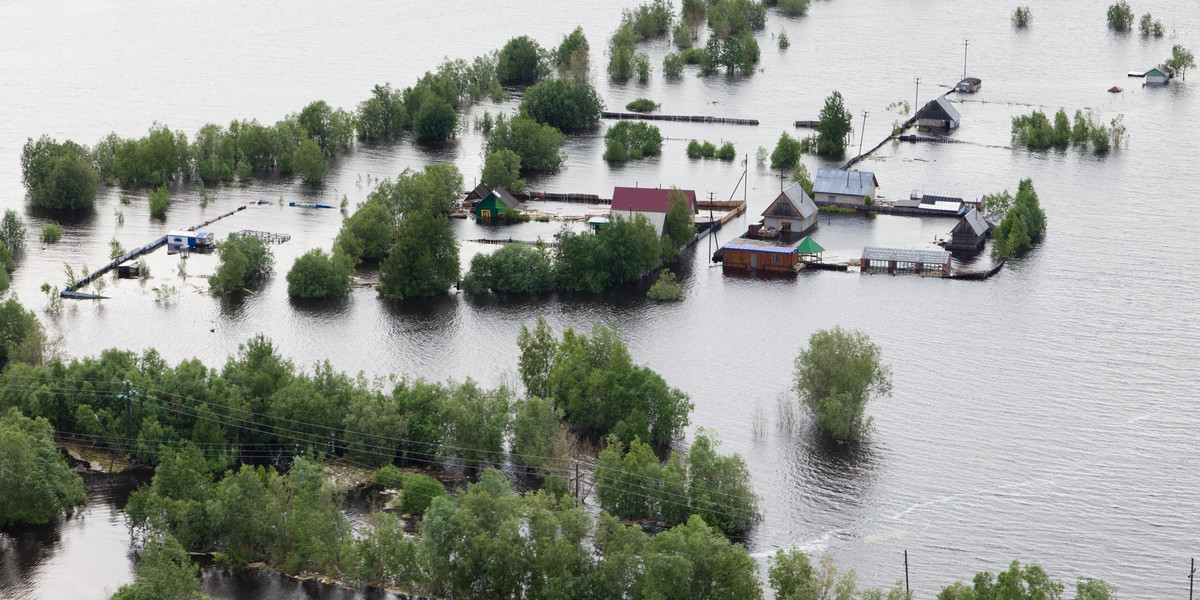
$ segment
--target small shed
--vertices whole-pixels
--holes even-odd
[[[965,77],[955,86],[955,90],[961,93],[976,93],[981,87],[981,81],[979,78],[971,77]]]
[[[1148,85],[1157,85],[1170,83],[1171,75],[1170,73],[1166,68],[1161,65],[1159,65],[1143,73]]]
[[[775,229],[783,233],[804,234],[818,223],[818,208],[811,198],[799,183],[795,183],[780,194],[763,212],[763,224],[766,228]]]
[[[921,275],[926,274],[949,274],[951,270],[951,254],[947,251],[870,247],[865,247],[860,259],[861,273],[883,273],[892,274],[905,273]]]
[[[607,217],[595,216],[588,219],[588,226],[592,233],[599,233],[600,230],[608,225],[610,221]]]
[[[785,245],[757,239],[741,237],[726,244],[721,248],[722,253],[723,271],[729,273],[761,272],[766,273],[793,273],[799,260],[797,249],[800,242]]]
[[[917,112],[916,117],[918,126],[945,129],[953,129],[957,128],[961,119],[961,115],[944,96],[940,95],[928,103]]]
[[[875,197],[878,183],[873,173],[864,171],[852,171],[833,169],[819,169],[813,187],[813,200],[819,206],[865,207],[867,199]]]
[[[973,208],[958,222],[951,232],[951,240],[945,246],[948,251],[978,251],[982,249],[992,227],[979,210]]]
[[[657,233],[662,234],[666,215],[670,206],[669,195],[672,189],[654,188],[622,187],[615,187],[609,215],[618,215],[626,219],[632,220],[636,214],[643,214],[656,229]],[[683,193],[688,204],[689,212],[694,215],[696,208],[696,198],[694,190],[678,190]]]
[[[475,212],[477,220],[484,222],[504,219],[506,214],[512,213],[519,214],[526,210],[526,206],[514,198],[508,191],[498,187],[475,205]]]
[[[169,249],[199,251],[213,249],[216,245],[215,235],[214,237],[211,232],[189,231],[179,230],[170,232],[166,235],[166,239]]]
[[[466,207],[473,207],[480,201],[487,197],[491,194],[491,190],[486,185],[479,183],[474,189],[467,193],[462,204]]]
[[[806,236],[801,240],[797,246],[797,252],[801,261],[806,262],[821,262],[823,253],[825,249],[811,238]]]

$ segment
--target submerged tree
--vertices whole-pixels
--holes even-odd
[[[826,100],[820,116],[817,128],[817,154],[825,156],[835,156],[844,152],[846,145],[846,137],[852,130],[852,115],[844,106],[843,98],[840,92],[834,91]]]
[[[882,363],[880,350],[865,333],[857,330],[845,330],[839,326],[831,330],[819,330],[811,335],[808,348],[801,351],[795,360],[794,380],[800,401],[816,416],[816,426],[839,443],[858,440],[870,423],[870,419],[864,418],[865,406],[872,398],[889,395],[891,391],[890,368]]]

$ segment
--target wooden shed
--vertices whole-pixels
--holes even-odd
[[[944,247],[951,251],[961,251],[974,252],[982,249],[991,230],[991,225],[978,210],[973,208],[958,222],[951,232],[951,241]]]
[[[955,90],[961,93],[976,93],[981,87],[981,81],[979,78],[971,77],[965,77],[956,85]]]
[[[916,115],[916,122],[919,127],[925,127],[943,129],[953,129],[958,127],[962,116],[953,105],[943,96],[939,95],[919,110]]]
[[[767,241],[743,237],[735,239],[722,247],[723,272],[728,273],[794,273],[799,259],[797,248],[800,242],[784,245]]]
[[[818,223],[818,208],[799,183],[795,183],[781,193],[762,213],[764,227],[777,230],[781,233],[804,234]]]
[[[1165,68],[1161,64],[1147,71],[1143,75],[1146,79],[1145,83],[1149,85],[1157,85],[1169,83],[1171,76],[1170,72]]]
[[[502,188],[497,188],[490,192],[488,196],[479,201],[475,207],[476,220],[487,223],[504,219],[506,214],[513,213],[521,213],[526,210],[526,206],[517,200],[508,192]]]

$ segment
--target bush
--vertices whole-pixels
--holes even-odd
[[[292,161],[292,168],[302,179],[305,183],[314,184],[321,183],[325,178],[327,166],[325,160],[325,155],[316,141],[311,139],[304,139],[293,152]]]
[[[1020,6],[1015,9],[1011,18],[1013,25],[1018,28],[1025,28],[1031,23],[1031,12],[1029,6]]]
[[[419,473],[406,473],[403,478],[400,507],[405,513],[419,517],[424,515],[434,498],[445,496],[444,485],[436,479]]]
[[[654,156],[661,153],[662,137],[658,127],[642,122],[621,121],[609,128],[605,135],[606,145],[605,160],[616,162],[623,162],[631,158],[635,160],[648,156]]]
[[[789,16],[801,16],[807,14],[811,0],[778,0],[777,6],[779,11],[783,14]]]
[[[781,50],[785,50],[790,47],[790,39],[787,35],[785,31],[780,31],[778,38],[778,48]]]
[[[671,301],[683,299],[684,291],[675,274],[668,270],[663,270],[658,279],[649,289],[647,293],[647,298],[658,301]]]
[[[697,140],[693,139],[689,141],[689,142],[686,148],[686,153],[689,158],[702,158],[701,149],[701,144]]]
[[[649,113],[654,111],[659,108],[659,104],[654,103],[651,99],[640,98],[630,102],[626,106],[626,110],[639,113]]]
[[[14,407],[0,417],[0,496],[0,527],[23,524],[45,524],[61,510],[85,502],[85,490],[83,482],[79,475],[72,471],[55,446],[53,439],[54,429],[44,418],[30,419],[25,417]]]
[[[736,155],[736,151],[732,142],[725,142],[716,152],[716,158],[725,161],[731,161],[735,159]]]
[[[682,75],[684,63],[680,54],[676,53],[668,53],[663,60],[663,72],[665,77],[672,78],[677,78]]]
[[[682,19],[674,28],[672,35],[674,45],[681,50],[693,47],[693,38],[691,34],[691,29]]]
[[[871,421],[863,418],[865,406],[873,397],[889,395],[891,390],[890,369],[881,363],[880,350],[865,333],[857,330],[844,330],[840,326],[830,330],[819,330],[811,335],[808,348],[801,351],[795,360],[794,380],[800,401],[816,416],[816,426],[839,443],[858,440]]]
[[[1134,19],[1134,13],[1126,0],[1118,0],[1117,2],[1109,6],[1107,10],[1107,19],[1109,27],[1119,31],[1126,31],[1131,29]]]
[[[451,104],[437,97],[423,103],[413,120],[413,129],[418,142],[443,142],[453,137],[457,122],[457,114]]]
[[[543,56],[544,52],[536,42],[527,36],[520,36],[509,40],[497,56],[496,75],[501,85],[528,85],[534,83],[547,72]]]
[[[502,118],[498,119],[488,138],[485,150],[489,155],[502,150],[511,150],[520,157],[520,167],[522,171],[550,171],[555,169],[561,164],[563,157],[559,149],[565,138],[559,130],[552,126],[539,123],[527,115],[521,114],[509,120]]]
[[[7,209],[2,219],[0,219],[0,244],[11,250],[15,250],[21,248],[24,244],[27,231],[24,223],[20,218],[15,210]],[[58,227],[57,223],[52,223],[53,227]],[[58,228],[58,234],[61,234],[61,228]],[[58,241],[56,237],[54,241]]]
[[[274,258],[265,241],[256,237],[230,234],[226,240],[218,245],[217,250],[220,260],[216,273],[208,278],[213,293],[226,294],[242,289],[252,279],[265,276],[272,270]]]
[[[528,89],[521,104],[521,111],[539,122],[548,124],[566,133],[598,125],[604,105],[595,89],[590,84],[558,79],[543,81]]]
[[[771,154],[771,169],[786,169],[791,168],[798,164],[801,153],[801,142],[790,136],[787,132],[783,132],[780,137],[774,150]]]
[[[639,82],[644,84],[649,81],[651,73],[651,68],[649,56],[645,53],[637,53],[633,58],[633,66]]]
[[[678,253],[679,249],[692,241],[696,234],[692,209],[689,205],[686,194],[682,190],[673,189],[668,193],[669,203],[668,210],[664,219],[663,234],[665,239],[664,258],[672,260]]]
[[[56,243],[61,239],[62,229],[58,223],[51,223],[43,226],[40,240],[45,243]]]
[[[170,194],[165,185],[157,188],[149,193],[149,201],[150,215],[153,217],[164,218],[171,202]]]
[[[342,255],[355,264],[363,260],[377,260],[384,257],[392,244],[395,233],[394,218],[382,201],[368,201],[357,208],[354,214],[344,220],[335,244],[335,253]]]
[[[403,480],[406,475],[402,470],[391,464],[387,464],[376,470],[373,476],[373,482],[380,487],[394,489],[402,488]]]
[[[319,248],[314,248],[297,259],[286,277],[288,284],[288,295],[292,297],[317,299],[321,298],[344,297],[349,293],[352,271],[346,260],[332,257]]]
[[[572,33],[566,36],[554,53],[554,59],[561,77],[570,74],[576,82],[583,83],[587,81],[589,73],[589,44],[583,32],[582,27],[577,27]]]
[[[501,293],[537,293],[547,291],[553,283],[553,273],[547,251],[520,243],[511,243],[505,245],[491,255],[478,254],[472,258],[470,270],[464,278],[463,287],[469,293],[481,294],[491,290]]]
[[[70,141],[61,144],[47,136],[42,136],[36,143],[30,138],[23,148],[21,159],[22,177],[34,205],[42,208],[61,210],[79,210],[93,206],[99,178],[86,148]]]

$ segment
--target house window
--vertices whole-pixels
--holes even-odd
[[[829,195],[828,197],[828,201],[831,202],[835,202],[835,196],[833,195]]]
[[[791,231],[791,225],[792,225],[790,221],[784,221],[782,222],[781,223],[781,230],[786,232],[787,231]]]
[[[778,255],[772,255],[772,263],[778,263]]]

